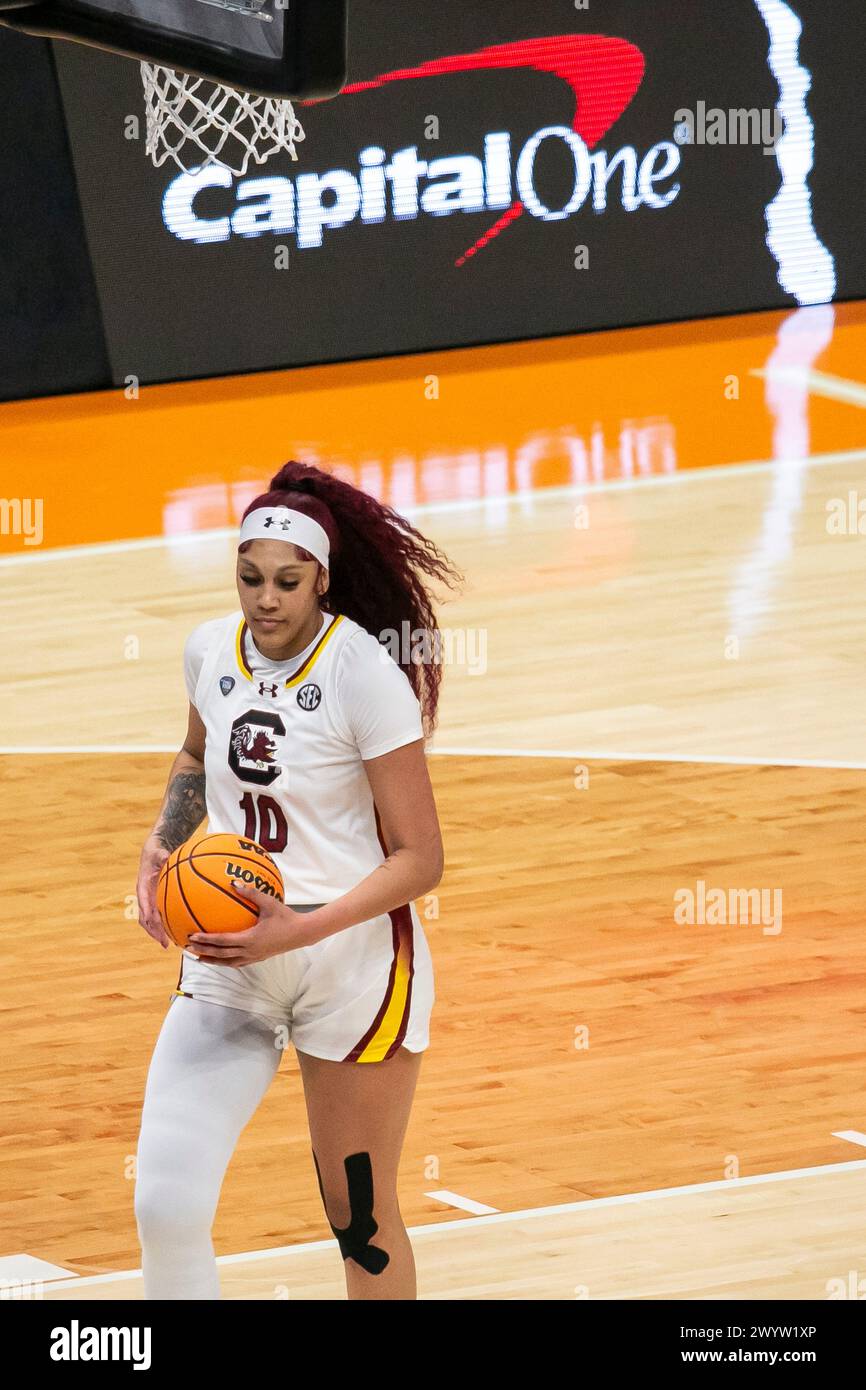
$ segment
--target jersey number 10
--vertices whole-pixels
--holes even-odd
[[[246,791],[239,804],[245,815],[244,837],[254,841],[270,853],[279,853],[285,850],[288,839],[288,827],[283,811],[277,802],[269,796],[263,794],[256,796]]]

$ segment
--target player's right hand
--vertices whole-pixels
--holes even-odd
[[[166,949],[171,943],[165,929],[155,901],[157,882],[162,865],[168,858],[170,853],[156,836],[150,835],[146,841],[142,850],[136,893],[139,912],[139,924]]]

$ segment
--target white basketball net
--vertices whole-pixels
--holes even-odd
[[[280,150],[297,159],[295,144],[306,138],[290,101],[253,95],[204,78],[143,62],[141,66],[146,106],[146,151],[157,168],[170,158],[185,172],[219,163],[241,176],[246,173],[251,157],[260,165]]]

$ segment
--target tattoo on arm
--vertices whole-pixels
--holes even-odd
[[[205,783],[205,772],[179,772],[171,782],[163,815],[154,833],[165,848],[171,851],[181,845],[200,825],[206,814]]]

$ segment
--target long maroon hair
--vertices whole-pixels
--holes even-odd
[[[440,662],[417,663],[404,658],[403,623],[408,623],[409,641],[417,630],[426,632],[431,650],[438,651],[438,626],[425,576],[453,589],[464,577],[435,545],[392,508],[337,476],[294,460],[285,463],[271,480],[270,491],[254,499],[244,511],[244,517],[257,508],[286,505],[313,518],[326,530],[330,543],[330,572],[328,593],[319,599],[323,610],[346,615],[379,640],[385,632],[394,632],[399,640],[400,662],[420,703],[425,736],[435,729],[442,670]],[[306,558],[314,558],[299,545],[295,548]],[[242,553],[252,542],[239,546]]]

